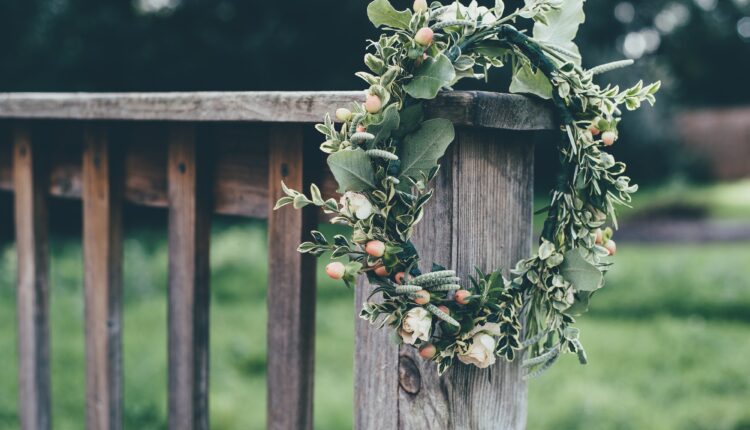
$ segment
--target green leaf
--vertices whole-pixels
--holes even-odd
[[[411,81],[404,85],[404,90],[413,97],[419,99],[430,99],[435,98],[440,89],[452,82],[455,77],[455,70],[451,61],[447,56],[441,54],[434,58],[429,58],[423,62],[421,66],[417,68]]]
[[[399,113],[400,117],[398,129],[394,130],[392,134],[395,137],[402,137],[416,130],[419,126],[423,118],[423,108],[422,103],[417,103],[402,109]]]
[[[343,150],[332,154],[328,157],[327,162],[339,186],[339,192],[348,191],[361,191],[375,187],[375,182],[374,173],[370,159],[362,149],[358,148],[353,150]]]
[[[382,112],[380,120],[376,123],[371,124],[367,126],[367,131],[376,137],[368,143],[368,147],[375,147],[376,144],[389,137],[393,131],[399,127],[400,117],[396,104],[391,104]]]
[[[412,15],[410,10],[398,11],[392,6],[388,0],[375,0],[368,5],[366,14],[375,27],[386,26],[402,29],[408,29]]]
[[[400,153],[401,165],[401,176],[419,177],[420,172],[428,173],[432,168],[436,166],[439,158],[442,157],[445,151],[454,138],[455,133],[453,125],[449,120],[440,118],[424,121],[420,128],[413,133],[406,136],[402,145]]]
[[[571,315],[580,315],[588,311],[589,306],[590,296],[594,293],[586,291],[579,291],[574,294],[574,303],[570,307],[565,310],[565,313]]]
[[[579,291],[595,291],[603,286],[603,275],[596,267],[584,259],[578,249],[573,249],[565,253],[564,260],[560,267],[560,272],[566,280],[570,282],[575,289]]]
[[[550,45],[554,45],[579,55],[579,58],[574,60],[580,66],[580,54],[577,46],[573,41],[576,36],[579,27],[585,20],[585,15],[583,9],[584,0],[562,0],[562,5],[558,8],[553,9],[543,15],[545,23],[537,21],[533,28],[533,37],[538,41]]]
[[[532,71],[529,65],[525,64],[515,70],[509,90],[514,93],[523,93],[532,94],[545,99],[551,99],[552,95],[552,85],[545,75],[539,69]]]

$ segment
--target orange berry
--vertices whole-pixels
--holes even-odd
[[[373,114],[377,113],[381,110],[382,104],[380,97],[369,92],[366,96],[365,104],[364,104],[366,112]]]
[[[374,257],[383,257],[385,250],[385,245],[382,241],[376,240],[372,240],[366,243],[365,249],[366,253]]]
[[[427,360],[431,359],[437,354],[437,350],[435,346],[430,343],[428,343],[421,346],[420,346],[419,350],[419,354],[422,358]]]
[[[456,302],[462,305],[465,305],[469,303],[469,299],[468,298],[471,294],[469,291],[465,290],[457,290],[455,294],[454,298]]]
[[[358,125],[356,128],[356,131],[359,132],[364,132],[366,131],[366,127],[362,125]]]
[[[339,262],[331,262],[326,267],[326,271],[327,275],[333,279],[339,280],[344,277],[345,271],[345,267],[343,263]]]
[[[403,272],[399,272],[395,274],[394,279],[396,283],[401,284],[402,284],[405,276],[405,273]]]
[[[432,29],[428,27],[424,27],[419,29],[416,34],[414,38],[415,42],[423,46],[429,46],[432,42],[434,37],[434,33]]]
[[[414,302],[420,305],[424,305],[430,302],[430,295],[428,291],[424,290],[420,290],[416,292],[415,292],[413,298]]]
[[[595,230],[595,244],[600,245],[602,244],[603,238],[603,233],[601,229],[599,228]]]
[[[381,265],[375,268],[374,271],[375,274],[380,277],[387,277],[389,273],[386,267]]]
[[[438,310],[439,309],[443,312],[448,315],[450,315],[450,311],[448,307],[444,305],[440,305],[442,306],[438,306]]]
[[[607,132],[602,133],[602,138],[601,136],[602,141],[605,146],[612,146],[617,139],[617,135],[614,133],[616,132],[609,131],[605,131]]]

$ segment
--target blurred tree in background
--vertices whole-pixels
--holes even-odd
[[[376,35],[365,14],[366,0],[333,1],[203,0],[0,0],[0,91],[159,91],[194,90],[343,90],[363,87],[352,73],[360,69],[367,38]],[[684,107],[750,103],[750,85],[745,81],[750,74],[750,0],[598,0],[586,2],[587,21],[578,36],[587,67],[624,57],[640,60],[636,66],[608,75],[606,79],[627,84],[642,76],[649,80],[661,79],[664,84],[656,109],[645,109],[627,123],[615,152],[627,161],[634,161],[631,172],[640,182],[661,179],[676,174],[698,175],[699,171],[683,151],[674,151],[677,143],[671,129],[670,114]],[[490,83],[463,83],[462,88],[495,89],[506,88],[501,71]],[[410,7],[411,0],[393,0],[398,8]],[[518,6],[521,0],[506,0],[508,9]],[[542,156],[539,164],[544,168],[551,161]]]

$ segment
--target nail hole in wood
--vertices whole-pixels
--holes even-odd
[[[421,376],[418,368],[413,359],[407,356],[399,356],[399,386],[407,393],[414,395],[418,394],[421,388]]]
[[[182,162],[178,164],[178,169],[181,174],[184,174],[186,171],[186,167],[185,163],[182,163]]]
[[[282,177],[287,177],[289,174],[289,169],[287,164],[286,163],[282,163],[280,167],[280,172]]]

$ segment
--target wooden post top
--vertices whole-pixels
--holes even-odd
[[[339,91],[335,92],[174,92],[152,93],[0,93],[0,118],[100,120],[281,122],[310,123],[320,122],[326,112],[333,113],[336,108],[363,101],[363,93],[359,91]],[[549,103],[521,95],[474,91],[456,91],[443,93],[426,105],[427,116],[449,118],[455,125],[474,127],[515,130],[545,130],[555,128],[551,109]]]

